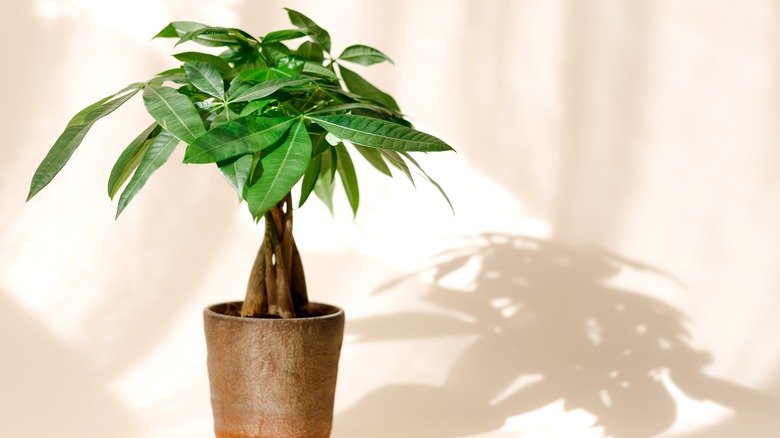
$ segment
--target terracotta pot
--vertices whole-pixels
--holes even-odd
[[[241,303],[222,303],[204,309],[204,318],[208,356],[207,360],[216,438],[326,438],[330,436],[338,364],[344,329],[344,311],[338,307],[316,303],[310,304],[314,316],[291,319],[273,319],[243,318],[225,315],[227,308]]]

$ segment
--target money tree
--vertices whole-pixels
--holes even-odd
[[[214,27],[190,21],[171,22],[154,37],[177,39],[175,46],[203,46],[200,51],[183,51],[173,54],[179,66],[159,73],[147,81],[132,83],[116,93],[95,102],[73,116],[34,174],[27,199],[34,197],[62,169],[96,121],[108,115],[139,93],[152,122],[123,149],[109,175],[107,191],[112,200],[118,193],[117,218],[156,170],[166,163],[178,145],[185,144],[184,163],[215,165],[258,223],[264,221],[264,237],[250,274],[245,299],[235,313],[245,317],[274,317],[291,318],[311,315],[302,261],[293,234],[293,209],[303,206],[312,193],[333,210],[333,193],[338,179],[354,214],[359,206],[359,188],[352,156],[357,153],[379,172],[392,177],[394,170],[412,180],[412,170],[430,182],[447,198],[440,186],[425,173],[410,153],[453,150],[444,141],[416,129],[404,117],[396,101],[353,70],[353,65],[367,66],[393,61],[379,50],[363,45],[351,45],[334,57],[329,33],[303,14],[286,9],[293,28],[273,31],[258,37],[238,28]],[[293,187],[299,187],[297,201],[293,201]]]

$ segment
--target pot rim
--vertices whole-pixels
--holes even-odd
[[[325,303],[315,302],[311,302],[308,304],[329,308],[336,311],[323,315],[299,317],[293,318],[251,318],[227,315],[214,310],[215,308],[232,304],[239,305],[244,301],[229,301],[212,304],[204,308],[203,313],[206,317],[225,319],[250,323],[303,323],[307,321],[329,319],[342,317],[344,314],[344,310],[337,306]]]

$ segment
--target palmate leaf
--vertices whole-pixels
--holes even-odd
[[[299,38],[303,37],[307,35],[306,33],[298,29],[288,29],[275,31],[270,32],[263,37],[261,39],[263,43],[267,43],[274,42],[290,40]]]
[[[216,67],[209,63],[198,61],[185,63],[183,67],[193,86],[205,93],[224,101],[225,95],[224,82],[220,72]]]
[[[197,138],[206,132],[204,125],[197,111],[191,101],[175,89],[168,87],[147,86],[143,94],[144,102],[148,112],[157,122],[164,129],[185,143],[190,144]]]
[[[303,206],[314,188],[319,176],[321,163],[322,159],[322,155],[316,155],[311,158],[305,172],[301,183],[298,207]]]
[[[243,198],[245,186],[247,182],[252,169],[254,159],[251,154],[235,157],[216,163],[226,181],[234,188],[240,199]]]
[[[333,198],[335,174],[338,161],[335,149],[329,147],[328,151],[321,154],[319,177],[317,179],[313,190],[315,194],[326,206],[331,214],[334,214]]]
[[[351,62],[366,66],[368,66],[386,61],[393,65],[395,63],[389,57],[380,51],[371,47],[363,45],[353,45],[346,48],[339,57],[339,60]]]
[[[27,198],[29,200],[48,184],[64,166],[81,143],[88,132],[96,121],[103,117],[107,116],[126,102],[145,86],[141,83],[134,83],[114,94],[100,100],[85,108],[73,117],[36,170],[33,176]]]
[[[122,186],[132,174],[140,163],[141,159],[151,143],[152,139],[158,135],[160,131],[159,125],[155,122],[146,129],[133,140],[120,155],[111,171],[108,182],[108,194],[111,200]]]
[[[366,80],[358,74],[340,65],[338,66],[342,77],[349,91],[364,98],[378,103],[396,112],[400,112],[400,108],[394,98],[388,94],[380,90]]]
[[[227,96],[228,102],[241,102],[254,100],[263,98],[285,87],[295,87],[307,84],[316,79],[309,76],[294,76],[296,77],[281,78],[268,80],[248,87],[245,82],[237,82],[235,90],[232,82]]]
[[[326,116],[310,116],[311,120],[327,130],[337,137],[358,145],[396,151],[420,151],[427,152],[452,150],[452,148],[441,140],[429,134],[390,122],[374,118],[355,115],[330,115]]]
[[[161,38],[180,38],[181,36],[199,29],[208,27],[207,25],[195,22],[187,21],[176,21],[170,23],[157,34],[152,39]]]
[[[226,107],[217,114],[211,122],[210,129],[213,129],[219,126],[229,122],[237,120],[240,116],[237,114],[228,107]]]
[[[288,8],[284,9],[288,11],[289,18],[292,24],[302,29],[306,30],[311,39],[322,47],[324,51],[329,53],[331,50],[331,39],[329,33],[318,25],[313,21],[301,13]]]
[[[171,55],[176,59],[183,62],[204,62],[213,65],[218,71],[224,75],[232,75],[234,72],[228,61],[225,60],[217,56],[211,54],[198,52],[183,52],[177,54]]]
[[[324,67],[320,64],[315,62],[305,61],[301,71],[306,74],[323,78],[333,82],[338,82],[339,78],[331,69]]]
[[[210,130],[190,144],[185,153],[184,163],[203,163],[218,162],[236,156],[254,153],[276,144],[285,134],[293,124],[296,119],[287,117],[273,117],[247,116],[221,125]]]
[[[251,214],[256,218],[261,217],[268,210],[275,205],[289,193],[292,188],[304,174],[306,170],[311,157],[312,144],[303,119],[298,119],[297,123],[291,127],[284,142],[280,145],[264,152],[261,157],[262,173],[257,181],[247,188],[246,198]]]
[[[338,160],[337,165],[337,170],[354,216],[356,216],[359,204],[359,190],[356,172],[349,153],[342,142],[334,146]]]
[[[185,42],[192,41],[208,47],[221,47],[242,46],[251,47],[249,42],[259,42],[251,35],[242,30],[234,28],[214,27],[207,26],[184,33],[175,45],[176,46]]]
[[[154,138],[144,154],[135,172],[120,196],[117,208],[116,217],[118,217],[130,202],[145,184],[151,175],[168,160],[180,140],[167,131],[162,131],[159,135]]]

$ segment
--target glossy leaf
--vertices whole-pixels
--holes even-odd
[[[217,114],[211,122],[210,129],[214,130],[213,129],[219,126],[232,121],[237,120],[240,116],[233,111],[229,107],[225,107],[224,109]]]
[[[287,195],[300,178],[304,175],[311,157],[311,142],[303,120],[299,119],[297,123],[290,128],[286,140],[279,146],[264,152],[261,157],[262,173],[259,179],[248,188],[246,195],[246,200],[253,217],[258,218]]]
[[[334,214],[333,198],[335,175],[337,164],[337,156],[334,148],[329,148],[328,152],[324,153],[320,155],[321,159],[319,176],[316,182],[313,190],[315,194],[327,207],[331,214]]]
[[[325,60],[323,50],[320,46],[315,43],[311,41],[305,41],[296,49],[295,54],[300,57],[310,60],[310,61],[322,63]]]
[[[267,34],[262,38],[262,42],[265,43],[273,42],[290,40],[304,37],[308,34],[298,29],[287,29],[283,30],[273,31]]]
[[[240,113],[240,117],[251,115],[254,113],[258,113],[262,111],[268,105],[276,100],[272,98],[268,99],[254,100],[248,103]]]
[[[108,115],[125,103],[145,86],[141,83],[135,83],[112,95],[102,99],[85,108],[74,116],[68,124],[63,132],[58,138],[34,173],[27,199],[28,200],[34,196],[50,182],[64,166],[81,143],[88,132],[96,121]]]
[[[160,133],[160,126],[155,122],[146,129],[133,140],[124,150],[120,155],[112,169],[109,177],[107,190],[111,200],[122,186],[132,174],[139,164],[144,153],[151,143],[151,139]]]
[[[189,62],[184,64],[184,69],[193,86],[206,93],[221,100],[224,100],[225,94],[224,81],[218,69],[211,64],[199,61]]]
[[[281,139],[293,124],[296,119],[284,117],[273,117],[247,116],[219,126],[210,130],[190,144],[185,152],[184,163],[206,163],[222,161],[236,156],[254,153],[274,145]]]
[[[289,18],[292,24],[302,29],[305,29],[314,42],[320,45],[328,54],[331,50],[331,39],[329,33],[323,29],[310,19],[301,13],[288,8],[284,8],[288,11]]]
[[[280,42],[271,42],[262,45],[264,55],[268,64],[274,64],[278,59],[292,55],[290,49],[284,44]]]
[[[351,62],[366,66],[368,66],[386,61],[393,65],[394,63],[387,55],[376,49],[363,45],[353,45],[346,48],[339,57],[339,60]]]
[[[303,206],[314,188],[319,176],[322,157],[321,155],[314,155],[309,162],[306,172],[305,172],[301,183],[298,207]]]
[[[188,145],[205,132],[204,124],[191,101],[186,97],[173,88],[149,86],[145,88],[143,95],[145,105],[149,113],[158,123],[164,129]]]
[[[212,65],[224,75],[229,75],[233,73],[233,69],[230,65],[229,62],[218,56],[199,52],[181,52],[183,53],[174,54],[173,57],[178,60],[184,62],[204,62]]]
[[[208,27],[204,24],[188,21],[176,21],[170,23],[157,34],[152,39],[161,38],[178,38],[186,34],[196,30]]]
[[[294,77],[273,79],[259,83],[251,87],[238,89],[241,91],[234,91],[232,85],[228,94],[228,101],[233,102],[242,102],[260,99],[268,96],[285,87],[294,87],[304,85],[310,83],[314,78],[307,76],[298,76]]]
[[[303,63],[302,73],[323,78],[332,81],[337,82],[339,79],[337,75],[330,69],[326,68],[319,64],[314,62],[307,61]]]
[[[226,181],[230,184],[236,192],[239,198],[243,198],[245,187],[252,169],[254,159],[252,154],[235,157],[217,163],[218,167]]]
[[[168,160],[172,153],[181,141],[168,131],[162,131],[159,135],[154,138],[142,157],[141,161],[121,195],[118,203],[116,216],[117,218],[145,184],[151,175]]]
[[[349,153],[343,143],[340,143],[334,146],[338,159],[337,166],[337,170],[351,208],[353,212],[353,216],[357,214],[359,203],[359,190],[356,172]]]
[[[243,45],[249,45],[249,41],[257,42],[257,40],[249,34],[239,29],[219,27],[212,27],[206,26],[183,34],[175,46],[179,45],[186,42],[191,41],[207,46],[212,47]]]
[[[340,65],[339,68],[341,75],[349,91],[370,100],[378,103],[396,112],[400,112],[400,109],[394,98],[388,94],[380,90],[366,80],[358,74]]]
[[[427,152],[453,150],[450,146],[434,136],[390,122],[369,117],[353,115],[330,115],[326,116],[314,116],[310,119],[337,137],[358,145],[398,151],[423,151]]]

